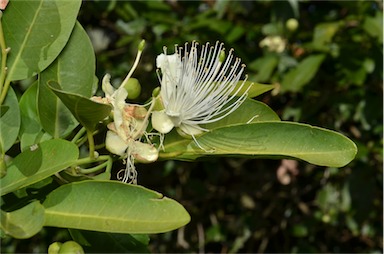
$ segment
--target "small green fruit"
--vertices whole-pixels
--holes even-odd
[[[140,95],[141,91],[141,86],[139,82],[136,78],[129,78],[127,82],[124,86],[124,87],[128,93],[127,99],[135,99]]]
[[[293,18],[291,18],[287,20],[286,23],[286,27],[288,30],[293,32],[294,31],[298,28],[299,24],[297,20]]]
[[[62,245],[62,243],[60,242],[55,242],[51,244],[50,244],[48,248],[48,254],[58,254],[60,249]]]
[[[73,241],[68,241],[64,243],[63,243],[58,253],[61,254],[83,254],[85,253],[82,247],[77,242]]]

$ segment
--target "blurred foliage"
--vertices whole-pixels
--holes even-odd
[[[140,183],[181,202],[191,215],[192,220],[185,228],[169,233],[151,236],[150,251],[158,252],[346,252],[383,253],[382,165],[383,99],[383,46],[382,1],[228,1],[224,0],[190,1],[171,1],[84,1],[79,17],[80,22],[87,30],[93,42],[97,56],[98,78],[108,72],[113,77],[123,77],[132,64],[139,40],[145,39],[147,44],[141,64],[135,74],[142,86],[142,100],[149,97],[155,87],[159,85],[156,73],[155,58],[166,45],[171,53],[175,45],[195,40],[201,43],[220,41],[231,47],[247,66],[248,80],[275,84],[279,87],[258,99],[268,104],[285,120],[293,120],[336,130],[351,138],[358,145],[359,153],[353,162],[341,169],[312,166],[302,162],[285,165],[286,161],[223,158],[192,163],[168,161],[149,165],[138,165]],[[3,252],[43,252],[51,242],[70,240],[69,235],[61,230],[46,229],[31,240],[2,241]],[[281,166],[285,181],[276,173]]]

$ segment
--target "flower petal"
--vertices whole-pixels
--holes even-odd
[[[158,158],[158,150],[152,145],[145,143],[140,142],[138,141],[134,141],[133,146],[134,146],[133,151],[133,155],[135,159],[136,160],[142,163],[150,163],[156,161]]]
[[[151,121],[152,119],[152,124],[153,128],[161,133],[165,134],[170,132],[174,127],[174,125],[172,121],[166,114],[164,111],[153,111]]]
[[[106,135],[106,147],[111,153],[116,154],[121,156],[125,154],[125,150],[126,151],[128,146],[127,145],[124,141],[124,140],[120,138],[117,134],[111,131],[108,131]]]

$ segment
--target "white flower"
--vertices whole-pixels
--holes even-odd
[[[184,48],[176,46],[174,55],[166,55],[166,47],[164,53],[157,57],[157,66],[161,71],[161,78],[159,74],[161,82],[161,88],[160,97],[164,106],[164,110],[152,112],[152,127],[161,133],[165,134],[171,131],[174,127],[178,127],[182,132],[193,137],[207,130],[200,126],[220,120],[231,113],[239,107],[246,97],[246,92],[237,97],[237,95],[244,84],[244,80],[239,87],[237,86],[245,66],[241,64],[241,59],[233,57],[233,50],[230,50],[228,55],[225,59],[223,44],[217,42],[214,47],[207,43],[198,50],[198,43],[193,41],[188,52],[188,43]]]
[[[113,109],[113,117],[114,121],[108,124],[109,131],[107,131],[106,140],[106,148],[112,153],[122,156],[126,156],[126,168],[119,171],[118,178],[124,182],[129,182],[136,183],[137,173],[135,169],[134,161],[137,160],[141,162],[147,163],[156,161],[158,157],[158,150],[151,144],[140,142],[141,137],[145,134],[145,130],[148,124],[148,118],[149,114],[144,106],[125,103],[127,92],[123,86],[121,86],[116,90],[110,83],[110,75],[108,74],[103,78],[102,85],[102,89],[105,94],[105,98],[99,99],[95,99],[106,103],[111,104]]]
[[[286,43],[284,39],[280,36],[268,36],[261,41],[260,41],[259,45],[261,48],[266,47],[267,47],[268,50],[272,52],[282,53],[284,50],[286,46]]]

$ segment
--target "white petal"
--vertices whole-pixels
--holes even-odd
[[[203,133],[204,132],[198,125],[194,126],[190,125],[181,124],[179,128],[177,128],[178,133],[182,136],[186,137],[187,136],[197,136]]]
[[[153,146],[149,144],[140,142],[138,141],[134,141],[133,146],[133,155],[137,161],[141,162],[142,163],[150,163],[156,161],[158,158],[158,150]]]
[[[151,121],[152,119],[152,124],[153,128],[161,133],[165,134],[170,132],[174,127],[174,125],[170,118],[166,115],[164,111],[153,111]]]
[[[111,77],[110,74],[107,74],[103,77],[102,82],[102,89],[104,92],[106,96],[107,97],[111,97],[112,95],[115,91],[114,87],[111,85],[110,80]]]
[[[106,147],[111,153],[116,154],[121,156],[125,154],[125,150],[126,151],[128,146],[127,145],[124,141],[124,140],[120,138],[117,134],[111,131],[108,131],[106,135]]]

